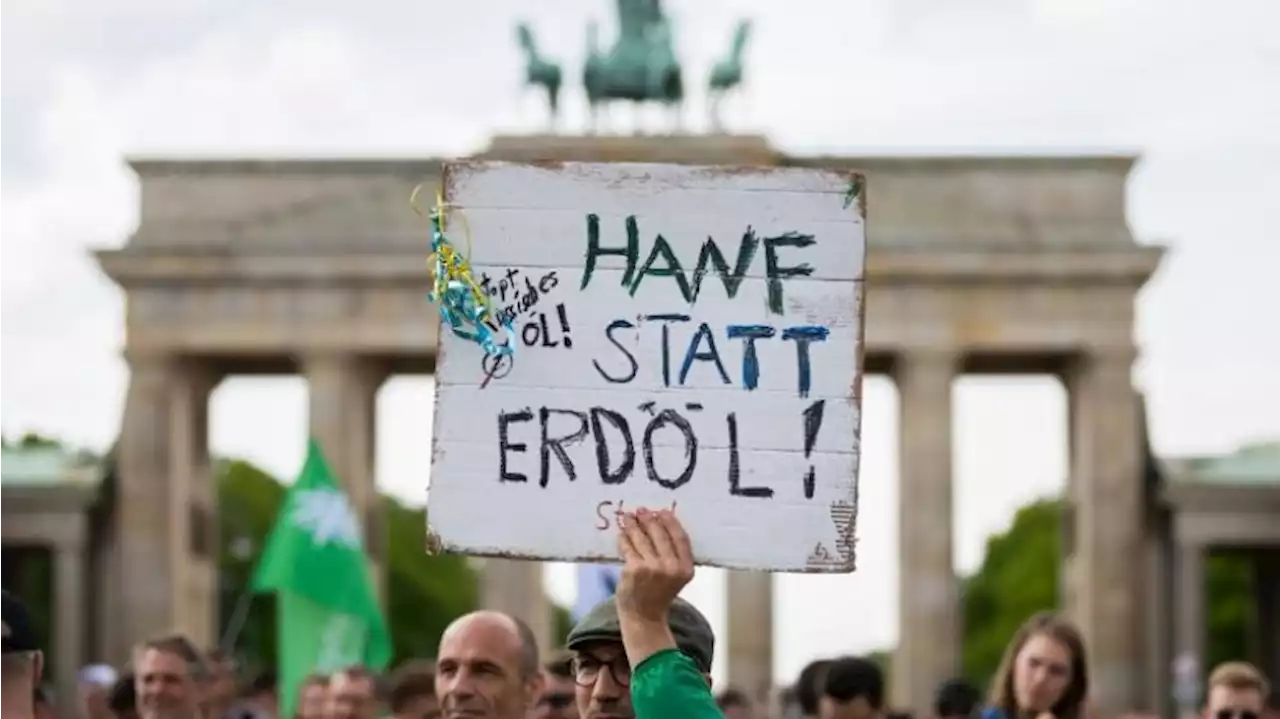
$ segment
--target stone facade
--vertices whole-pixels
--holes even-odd
[[[1105,711],[1140,706],[1157,690],[1147,682],[1139,570],[1145,558],[1139,397],[1132,387],[1134,297],[1160,263],[1162,249],[1137,245],[1126,224],[1125,185],[1135,158],[1126,156],[996,157],[785,157],[758,138],[499,138],[485,155],[493,158],[797,165],[860,169],[868,175],[869,241],[866,323],[867,370],[893,375],[901,392],[901,637],[892,694],[896,704],[924,712],[937,682],[958,673],[961,629],[953,555],[951,383],[961,373],[1032,372],[1062,376],[1071,396],[1071,495],[1078,541],[1069,563],[1066,609],[1082,623],[1096,665],[1096,702]],[[103,270],[127,293],[127,355],[132,371],[119,449],[120,572],[127,599],[120,611],[117,654],[128,639],[180,626],[206,643],[214,639],[213,565],[194,551],[193,518],[213,511],[204,426],[208,393],[220,377],[239,372],[301,373],[312,386],[310,424],[370,525],[378,528],[372,466],[373,396],[388,373],[431,370],[438,331],[435,309],[425,300],[428,234],[406,203],[415,184],[437,182],[441,163],[433,160],[152,160],[132,162],[141,184],[141,225],[123,249],[98,253]],[[729,674],[732,681],[755,690],[772,684],[772,595],[768,576],[733,575],[730,580]],[[508,561],[486,564],[484,602],[523,616],[543,640],[550,639],[548,615],[536,566]],[[158,497],[171,511],[153,512]]]

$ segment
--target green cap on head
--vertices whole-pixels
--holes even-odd
[[[693,660],[702,672],[710,674],[714,650],[714,636],[711,626],[703,614],[687,601],[677,598],[670,609],[668,623],[678,648]],[[566,649],[574,650],[587,643],[604,641],[621,643],[622,639],[615,599],[611,597],[594,606],[570,631],[566,641]]]

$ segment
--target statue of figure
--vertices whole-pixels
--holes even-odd
[[[595,22],[589,23],[587,30],[588,53],[583,72],[583,80],[591,113],[591,126],[593,131],[598,128],[598,111],[601,105],[615,100],[628,100],[638,105],[648,101],[657,101],[674,110],[677,127],[684,97],[684,90],[680,65],[675,56],[669,19],[662,12],[659,0],[616,0],[620,33],[613,47],[607,52],[600,51]]]
[[[710,125],[717,132],[723,129],[720,114],[720,104],[726,94],[741,84],[743,77],[743,55],[750,33],[752,23],[748,20],[739,21],[728,56],[715,64],[710,74],[708,86],[708,106]]]
[[[549,113],[549,126],[554,127],[558,114],[558,98],[562,80],[561,69],[559,65],[542,57],[539,52],[532,31],[527,23],[518,23],[517,28],[517,38],[525,55],[526,67],[526,86],[542,86],[547,94]]]

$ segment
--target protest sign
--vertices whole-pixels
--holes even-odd
[[[815,169],[571,163],[524,164],[468,161],[447,164],[443,180],[450,241],[470,258],[471,272],[514,348],[513,355],[488,355],[479,344],[442,329],[437,362],[433,463],[428,505],[432,548],[481,555],[576,561],[616,559],[616,514],[641,508],[673,508],[689,530],[698,563],[732,568],[828,572],[850,571],[854,568],[863,340],[866,184],[859,174]]]

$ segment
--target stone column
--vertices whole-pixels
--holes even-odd
[[[60,528],[59,533],[63,535],[53,548],[54,592],[54,638],[57,650],[57,666],[51,668],[60,697],[76,697],[76,676],[78,668],[86,662],[86,610],[87,564],[85,560],[85,533],[82,516],[73,521],[65,520],[74,526]]]
[[[366,548],[370,555],[380,596],[386,575],[381,561],[385,552],[386,536],[374,471],[374,460],[376,429],[376,394],[389,373],[381,363],[347,353],[329,353],[305,357],[303,370],[309,385],[309,424],[311,436],[318,441],[331,467],[343,485],[364,529]]]
[[[1175,564],[1175,591],[1173,597],[1175,608],[1174,644],[1174,663],[1186,662],[1189,657],[1199,666],[1201,682],[1198,695],[1193,697],[1179,696],[1179,701],[1190,704],[1190,709],[1195,709],[1203,697],[1203,684],[1206,656],[1205,650],[1207,633],[1206,622],[1206,601],[1205,562],[1206,548],[1196,543],[1179,540],[1176,551]],[[1173,689],[1175,696],[1185,691],[1175,677]],[[1168,670],[1174,674],[1172,665]]]
[[[480,605],[482,609],[499,611],[522,620],[529,626],[538,642],[539,649],[544,653],[558,647],[563,643],[564,637],[552,637],[552,630],[550,604],[543,585],[543,567],[541,562],[492,558],[485,558],[481,570]]]
[[[728,680],[730,684],[747,692],[759,702],[767,702],[773,686],[773,577],[769,572],[729,571],[727,575]]]
[[[1069,615],[1079,624],[1090,652],[1091,693],[1101,715],[1108,716],[1139,708],[1144,694],[1142,615],[1140,583],[1143,576],[1143,448],[1139,399],[1129,378],[1136,353],[1129,350],[1084,356],[1069,376],[1068,388],[1072,395],[1071,493],[1073,497],[1075,526],[1072,578],[1075,584],[1067,594]]]
[[[900,567],[899,586],[899,642],[893,658],[892,693],[894,705],[902,711],[928,712],[937,684],[959,674],[961,633],[958,585],[953,562],[952,480],[952,383],[958,364],[956,354],[940,351],[911,351],[898,358],[894,371],[900,399],[899,520]]]
[[[211,395],[219,380],[208,366],[193,362],[183,362],[173,372],[170,402],[171,481],[168,506],[175,535],[175,546],[171,556],[175,586],[174,627],[203,647],[214,646],[219,640],[219,606],[217,494],[208,448],[208,408]]]
[[[118,628],[112,633],[113,645],[108,648],[112,662],[123,663],[130,659],[130,648],[134,642],[172,630],[175,618],[174,593],[175,554],[180,542],[169,512],[171,487],[170,462],[172,434],[169,429],[173,363],[166,356],[128,356],[131,371],[118,447],[118,460],[114,504],[119,535],[118,567],[120,576],[119,585],[129,595],[119,601]]]

